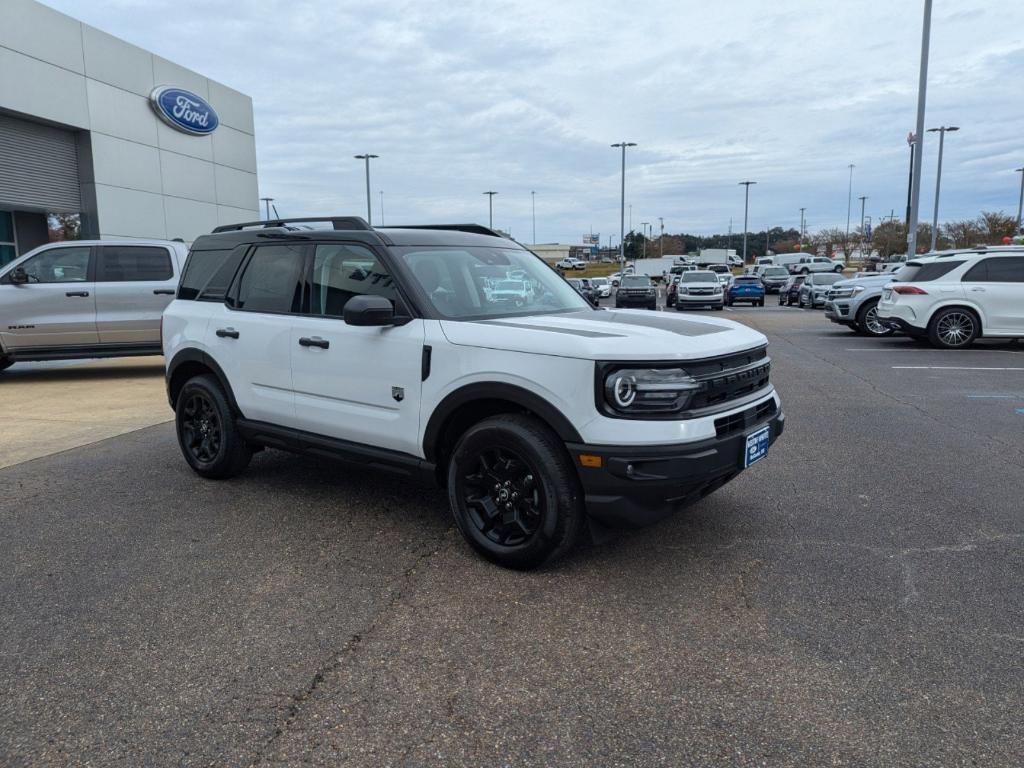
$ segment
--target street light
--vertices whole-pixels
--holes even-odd
[[[954,132],[960,129],[956,126],[941,126],[937,128],[928,129],[928,132],[938,132],[940,136],[937,173],[933,217],[932,232],[930,250],[935,251],[937,243],[938,225],[938,215],[943,155],[944,139],[945,132]]]
[[[861,219],[860,223],[861,243],[861,257],[863,260],[863,245],[865,242],[865,204],[868,197],[866,196],[861,196],[858,198],[861,202]]]
[[[1022,174],[1021,179],[1021,187],[1020,198],[1018,207],[1017,226],[1018,233],[1020,233],[1022,226],[1022,212],[1024,212],[1024,167],[1016,169],[1014,171]]]
[[[380,189],[379,193],[380,199],[380,222],[383,227],[384,223],[384,191]]]
[[[487,195],[489,198],[489,228],[493,230],[493,196],[499,193],[495,191],[487,191],[481,194]]]
[[[852,204],[852,178],[855,165],[851,163],[848,167],[850,172],[849,175],[848,202],[848,213],[844,245],[844,249],[849,249],[849,234]],[[847,253],[847,259],[850,257]]]
[[[370,178],[370,160],[380,157],[375,154],[368,154],[356,155],[353,158],[365,161],[366,189],[367,213],[367,223],[372,225],[371,195]]]
[[[536,245],[536,229],[535,206],[535,191],[531,191],[531,200],[532,222],[532,243]]]
[[[805,207],[801,207],[800,210],[801,215],[800,224],[799,250],[802,250],[805,228]]]
[[[643,238],[643,253],[642,258],[646,258],[646,253],[647,237],[648,227],[650,226],[649,222],[641,222]]]
[[[663,217],[658,217],[660,229],[659,240],[659,256],[664,258],[664,221]]]
[[[749,200],[749,186],[758,183],[754,181],[743,181],[738,183],[745,186],[745,208],[744,221],[743,244],[743,261],[746,265],[747,257],[747,238],[748,222]]]
[[[925,0],[922,35],[916,127],[915,134],[916,150],[914,158],[911,209],[908,223],[907,244],[907,258],[912,258],[916,255],[918,214],[920,194],[920,185],[922,165],[924,123],[926,100],[927,80],[932,4],[932,0]]]
[[[609,146],[615,148],[621,148],[621,190],[620,213],[620,265],[624,264],[625,259],[624,250],[625,218],[625,164],[626,148],[638,146],[636,143],[623,141]]]

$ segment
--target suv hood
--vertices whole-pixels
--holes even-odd
[[[642,310],[584,310],[579,312],[473,321],[440,321],[443,333],[452,344],[592,360],[687,360],[731,354],[767,344],[766,336],[734,321],[696,316],[683,318],[667,313]]]

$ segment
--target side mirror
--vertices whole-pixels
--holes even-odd
[[[394,309],[390,300],[382,296],[372,295],[360,295],[351,298],[344,306],[343,317],[346,324],[354,326],[387,326],[395,324],[395,318]]]
[[[29,276],[23,267],[19,266],[12,270],[9,276],[12,284],[27,284],[29,281]]]

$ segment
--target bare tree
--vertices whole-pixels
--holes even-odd
[[[978,219],[965,219],[946,223],[942,228],[947,238],[951,241],[954,248],[966,248],[985,243],[988,235],[987,228],[980,224]]]
[[[1013,237],[1016,233],[1016,218],[1003,213],[1002,211],[996,212],[982,211],[977,222],[986,232],[986,240],[988,244],[1001,244],[1004,237]]]

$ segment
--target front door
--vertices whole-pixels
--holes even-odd
[[[97,328],[100,343],[105,345],[160,344],[161,315],[175,295],[176,281],[169,248],[159,246],[145,246],[110,244],[99,247],[95,280]]]
[[[422,319],[414,319],[401,326],[365,327],[348,326],[342,318],[345,302],[357,295],[381,295],[400,305],[401,298],[388,270],[375,253],[363,245],[334,243],[316,245],[308,283],[311,287],[310,314],[294,318],[291,345],[293,386],[295,393],[296,427],[313,433],[413,455],[420,455],[419,430],[422,360],[425,332]]]
[[[0,282],[0,336],[7,351],[93,345],[98,343],[95,303],[95,287],[90,275],[90,257],[93,249],[89,246],[53,246],[21,262],[18,266],[24,269],[29,279],[28,283],[13,284],[8,271]]]

